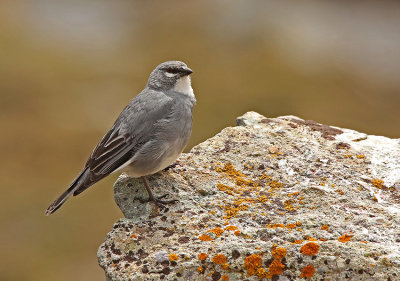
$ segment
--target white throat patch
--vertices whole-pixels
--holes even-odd
[[[174,91],[182,93],[189,96],[194,97],[194,93],[192,88],[191,85],[191,80],[189,76],[187,75],[188,76],[184,76],[178,79],[175,85],[174,90]]]
[[[166,72],[165,74],[166,76],[171,78],[172,77],[176,76],[177,74],[176,73],[172,73]]]

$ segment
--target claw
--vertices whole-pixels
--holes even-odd
[[[175,199],[169,200],[161,200],[164,198],[168,196],[168,194],[165,194],[159,197],[155,197],[152,192],[150,188],[146,178],[144,177],[142,177],[144,184],[148,193],[149,197],[147,200],[141,200],[139,201],[143,203],[146,202],[153,201],[157,206],[163,208],[167,208],[163,205],[172,204],[177,202],[179,201]]]

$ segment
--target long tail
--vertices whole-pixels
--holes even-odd
[[[84,189],[88,188],[91,184],[88,186],[86,186],[88,181],[87,180],[90,175],[90,172],[88,168],[85,168],[79,175],[72,183],[69,188],[50,205],[45,212],[45,215],[49,215],[53,213],[62,206],[69,197],[74,194],[75,196],[74,192],[79,189]]]

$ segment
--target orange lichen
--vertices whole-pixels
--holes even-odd
[[[272,250],[272,256],[275,258],[273,259],[279,260],[283,259],[286,255],[287,252],[285,248],[281,247],[279,247]]]
[[[283,202],[285,207],[284,208],[289,211],[294,211],[295,209],[293,205],[293,203],[297,202],[293,200],[287,200]]]
[[[239,236],[241,234],[240,230],[238,230],[233,233],[237,236]]]
[[[230,280],[228,279],[230,278],[226,275],[222,275],[221,280],[226,281]]]
[[[305,255],[310,255],[310,256],[314,255],[318,253],[320,247],[319,244],[313,242],[309,242],[301,247],[301,253]]]
[[[175,254],[170,254],[169,257],[170,262],[171,261],[175,261],[178,260],[178,256]]]
[[[221,236],[221,234],[225,231],[219,227],[206,231],[209,232],[216,234],[217,237]]]
[[[279,260],[273,260],[269,267],[269,272],[274,275],[280,275],[285,267]]]
[[[237,178],[235,184],[238,186],[249,186],[253,187],[258,185],[258,184],[251,180],[247,180],[243,178]]]
[[[274,194],[274,190],[281,187],[283,184],[275,180],[263,173],[262,176],[258,177],[258,181],[248,178],[248,176],[237,170],[235,168],[230,162],[223,165],[220,163],[216,163],[215,171],[221,174],[221,177],[229,177],[234,184],[230,186],[225,183],[218,183],[217,188],[221,191],[231,196],[221,201],[225,204],[217,205],[226,212],[223,217],[226,220],[238,216],[242,211],[246,211],[253,207],[252,204],[266,204]],[[244,164],[244,169],[253,169],[252,165]],[[295,207],[285,206],[293,211]],[[263,188],[265,185],[270,187],[270,189]],[[260,194],[262,190],[266,194]],[[234,202],[227,202],[226,199],[232,201]],[[228,230],[234,230],[233,228]]]
[[[257,200],[262,203],[267,202],[268,201],[268,197],[266,195],[262,195],[258,197]]]
[[[300,194],[300,192],[296,191],[298,192],[294,192],[290,194],[288,194],[289,197],[294,196]]]
[[[266,269],[262,268],[258,268],[256,272],[256,275],[261,279],[266,277],[267,276],[267,272]]]
[[[222,268],[222,269],[226,270],[229,269],[229,265],[230,264],[226,263],[221,266]]]
[[[321,227],[321,231],[322,230],[328,231],[329,227],[328,225],[322,225]]]
[[[224,207],[225,209],[226,216],[224,216],[224,219],[228,219],[237,216],[237,215],[240,211],[244,211],[248,210],[248,206],[244,205],[239,205],[242,203],[240,202],[234,202],[234,206],[231,206],[227,205]],[[235,203],[239,203],[240,204],[235,204]]]
[[[372,183],[375,187],[380,189],[384,187],[383,182],[384,184],[384,181],[380,179],[374,179],[373,178]]]
[[[292,242],[294,243],[292,244],[302,244],[304,240],[296,240]]]
[[[201,273],[204,272],[204,267],[201,266],[196,269]]]
[[[343,195],[345,193],[340,189],[335,190],[340,194]]]
[[[267,176],[267,175],[263,173],[261,177],[258,178],[261,180],[265,179],[266,180],[266,184],[272,188],[272,189],[276,188],[280,188],[282,185],[283,184],[279,182],[275,180],[274,180],[269,176]]]
[[[353,238],[353,235],[344,234],[343,236],[342,234],[342,236],[338,238],[338,241],[343,243],[351,241],[350,240],[352,236]]]
[[[226,227],[225,230],[230,231],[237,230],[238,228],[238,227],[231,225],[230,225]]]
[[[133,234],[129,236],[131,237],[129,238],[137,238],[137,235]]]
[[[314,275],[315,271],[315,269],[313,265],[309,265],[305,266],[302,270],[302,274],[301,272],[300,278],[305,278],[303,277],[310,278]]]
[[[369,242],[365,241],[359,241],[359,242],[367,244]]]
[[[208,256],[206,253],[201,253],[198,255],[198,259],[202,261],[206,259]]]
[[[251,276],[256,274],[257,273],[257,269],[261,267],[262,263],[262,257],[256,254],[252,254],[244,259],[244,264],[243,268],[247,270],[247,276]]]
[[[291,224],[287,224],[286,227],[286,228],[291,229],[292,229],[296,228],[296,224],[289,223]]]
[[[233,187],[232,187],[219,183],[218,182],[217,187],[220,191],[224,191],[229,194],[233,195],[232,190],[235,188]]]
[[[205,234],[201,235],[198,239],[199,239],[203,241],[210,241],[213,239],[211,237]]]
[[[359,159],[361,159],[365,158],[365,155],[359,154],[360,155],[356,155],[356,157]]]
[[[230,163],[226,163],[223,168],[219,167],[216,167],[215,170],[216,171],[220,173],[222,173],[222,172],[231,177],[241,177],[245,176],[244,174],[239,171],[235,170],[234,166]]]
[[[298,227],[302,225],[303,224],[299,221],[297,221],[296,223],[296,227],[297,225]]]
[[[215,255],[212,259],[212,262],[216,264],[222,264],[226,263],[227,260],[225,255],[221,254],[219,254]]]
[[[285,225],[280,223],[277,223],[273,225],[269,225],[266,227],[271,228],[285,228]]]

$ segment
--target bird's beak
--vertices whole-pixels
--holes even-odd
[[[192,71],[191,69],[187,67],[183,67],[183,71],[182,71],[184,75],[184,76],[189,75],[193,73],[193,69]]]

